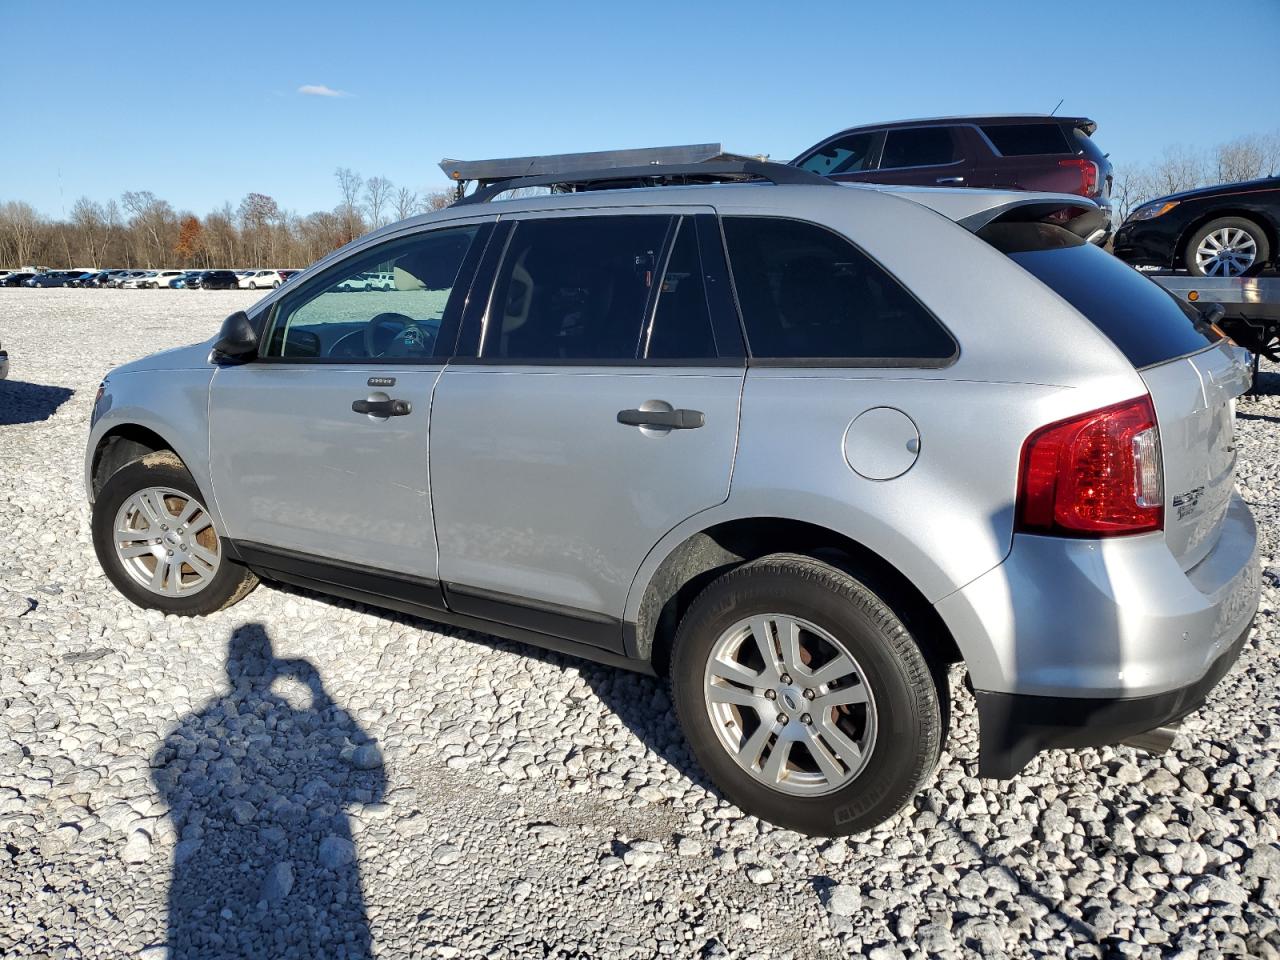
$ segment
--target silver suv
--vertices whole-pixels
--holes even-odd
[[[978,701],[981,776],[1014,777],[1040,749],[1115,743],[1172,723],[1198,707],[1244,646],[1260,593],[1254,520],[1234,488],[1233,400],[1248,387],[1247,356],[1151,282],[1060,225],[1081,212],[1079,196],[838,186],[796,168],[726,161],[685,179],[747,181],[669,185],[679,171],[578,179],[572,192],[487,203],[492,190],[358,239],[225,324],[218,339],[143,359],[110,372],[95,403],[86,461],[95,547],[106,574],[133,603],[181,615],[209,614],[245,596],[261,576],[670,678],[677,715],[697,758],[728,799],[757,816],[813,835],[861,832],[895,813],[931,775],[948,731],[948,665],[963,661]],[[394,272],[395,290],[371,291],[350,281]]]

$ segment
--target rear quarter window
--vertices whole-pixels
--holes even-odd
[[[988,226],[978,234],[1063,298],[1115,344],[1136,369],[1145,368],[1200,351],[1217,340],[1217,335],[1199,319],[1196,311],[1112,255],[1058,227],[1043,224],[1017,223]]]
[[[1028,124],[1000,124],[986,125],[980,128],[1001,154],[1007,157],[1016,156],[1063,154],[1073,153],[1073,149],[1060,125],[1055,123],[1032,123]]]

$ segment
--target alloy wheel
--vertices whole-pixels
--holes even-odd
[[[1237,227],[1225,227],[1207,234],[1194,252],[1197,266],[1205,276],[1234,277],[1243,275],[1254,263],[1257,257],[1257,244],[1253,237],[1246,231]]]
[[[151,487],[137,491],[122,504],[115,519],[113,541],[117,558],[130,577],[151,593],[171,597],[192,595],[205,588],[218,572],[222,559],[219,539],[208,511],[196,498],[170,487]]]
[[[708,714],[722,746],[745,772],[772,789],[799,796],[815,796],[832,793],[846,786],[861,773],[872,753],[877,733],[877,714],[874,697],[862,668],[843,643],[830,632],[806,620],[782,614],[764,614],[743,619],[723,632],[714,645],[704,673],[704,697]]]

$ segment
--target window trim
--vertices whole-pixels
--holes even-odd
[[[963,144],[953,131],[959,129],[964,124],[924,124],[912,126],[885,129],[876,168],[871,172],[935,169],[941,169],[955,166],[970,162],[963,154]],[[887,144],[888,136],[893,133],[920,129],[939,129],[946,130],[950,136],[953,147],[959,155],[954,160],[942,163],[917,164],[906,166],[883,167],[884,148]]]
[[[605,216],[651,216],[668,218],[669,224],[657,259],[663,266],[663,277],[678,230],[672,229],[683,217],[696,229],[701,218],[713,219],[717,216],[710,208],[700,205],[686,208],[659,206],[650,207],[636,206],[531,211],[503,218],[494,237],[474,280],[450,365],[485,367],[495,369],[565,367],[609,369],[683,368],[744,368],[746,364],[746,343],[739,334],[737,355],[729,355],[724,352],[733,342],[721,344],[721,336],[728,328],[723,317],[718,324],[712,304],[707,302],[718,355],[713,358],[674,359],[670,358],[624,358],[620,359],[506,358],[480,355],[496,293],[497,281],[511,242],[521,223],[565,219],[593,220]],[[644,317],[638,330],[638,339],[656,311],[658,284],[646,304]],[[721,262],[716,273],[718,280],[728,281],[732,298],[732,284],[727,258],[721,241]],[[699,232],[699,253],[706,271],[705,252]],[[736,299],[729,304],[736,313]]]
[[[260,348],[269,342],[283,305],[295,303],[317,287],[330,285],[335,275],[346,270],[349,263],[387,246],[413,240],[448,229],[477,228],[477,232],[461,264],[442,319],[433,354],[429,357],[289,357],[267,356],[260,352],[248,363],[269,365],[382,366],[437,366],[449,362],[456,347],[460,316],[470,298],[477,275],[477,267],[492,237],[496,221],[489,218],[481,221],[449,221],[433,224],[427,229],[411,230],[359,248],[308,279],[304,284],[276,299],[262,312],[263,322],[259,334]],[[453,311],[453,291],[465,285],[462,303]],[[446,352],[440,352],[451,330],[454,342]]]
[[[945,369],[957,363],[962,353],[959,341],[949,327],[906,285],[880,261],[850,237],[824,224],[799,217],[749,213],[721,216],[721,237],[735,305],[738,313],[747,354],[746,367],[775,368],[891,369]],[[727,236],[724,232],[724,221],[729,219],[784,220],[819,228],[847,243],[879,269],[916,303],[951,341],[954,348],[952,354],[945,358],[919,357],[757,357],[753,355],[737,288]]]

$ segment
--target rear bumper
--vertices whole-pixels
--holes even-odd
[[[996,777],[1015,774],[1040,748],[1107,744],[1165,723],[1194,708],[1237,658],[1257,608],[1260,591],[1257,532],[1249,507],[1233,493],[1212,550],[1194,567],[1184,572],[1160,534],[1090,540],[1017,535],[1006,562],[936,604],[964,657],[980,708],[983,770]]]
[[[1246,644],[1251,628],[1251,622],[1199,680],[1177,689],[1145,697],[1121,699],[1099,699],[1028,696],[975,690],[980,722],[979,776],[1006,780],[1018,774],[1036,754],[1045,749],[1093,747],[1116,744],[1128,737],[1179,721],[1201,706],[1210,692],[1235,664]]]

